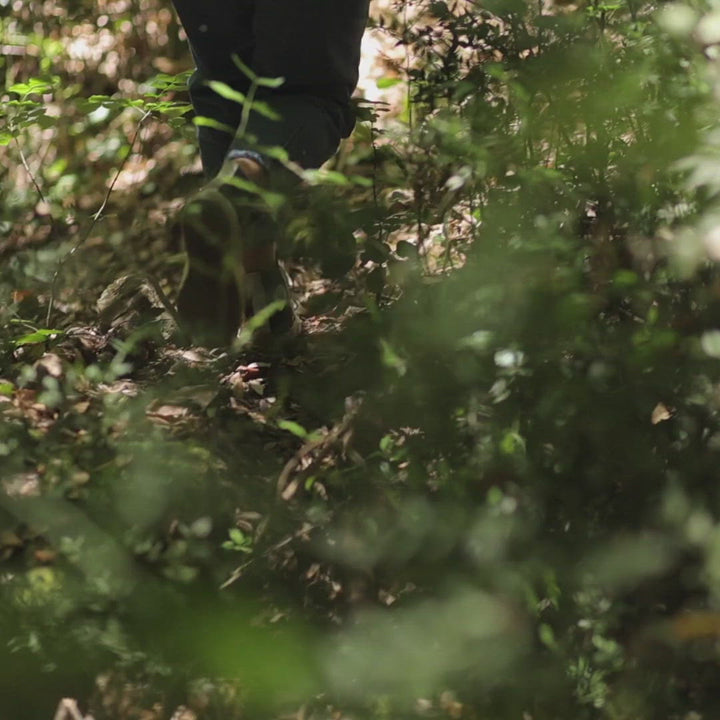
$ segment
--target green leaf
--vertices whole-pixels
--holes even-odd
[[[281,86],[285,83],[285,78],[281,77],[271,78],[257,77],[255,81],[256,85],[268,88],[275,89]]]
[[[169,75],[164,73],[160,73],[149,81],[150,85],[162,93],[177,90],[185,90],[187,86],[187,81],[191,71],[187,71],[174,75]]]
[[[281,120],[281,115],[276,112],[271,106],[264,102],[255,100],[251,105],[251,109],[266,118],[275,121]]]
[[[251,539],[246,536],[239,528],[231,528],[228,533],[230,540],[223,542],[222,545],[223,549],[231,550],[239,552],[249,553],[252,552],[252,544]]]
[[[201,116],[197,116],[192,119],[194,124],[199,127],[208,127],[234,135],[235,129],[230,126],[209,117]]]
[[[353,175],[349,176],[349,180],[353,183],[360,187],[369,188],[373,186],[373,179],[362,176],[357,175]]]
[[[269,158],[275,159],[282,163],[285,163],[289,161],[289,156],[285,148],[274,146],[276,147],[263,147],[259,149],[263,154]]]
[[[123,103],[119,99],[115,98],[105,95],[92,95],[88,98],[88,102],[95,104],[110,105],[118,105]]]
[[[38,116],[36,122],[41,128],[46,129],[54,127],[57,123],[57,118],[47,115],[44,110],[42,114]]]
[[[701,338],[701,345],[704,352],[709,356],[715,358],[720,358],[720,331],[716,330],[704,332]]]
[[[168,579],[182,583],[189,583],[196,579],[199,572],[197,568],[187,565],[174,565],[163,569],[163,573]]]
[[[209,81],[207,84],[211,89],[223,98],[239,104],[244,104],[246,101],[246,96],[225,83],[218,81]]]
[[[30,344],[37,344],[45,342],[49,339],[53,339],[64,334],[62,330],[52,329],[41,329],[22,336],[13,341],[13,345],[17,347]]]
[[[506,455],[521,455],[525,453],[525,440],[517,431],[510,431],[506,432],[500,444],[501,451]]]
[[[280,420],[278,423],[278,427],[291,433],[301,439],[306,439],[308,436],[308,432],[302,426],[297,423],[293,421],[287,420]]]
[[[386,435],[381,438],[379,445],[380,449],[383,453],[389,454],[395,446],[395,442],[391,435]]]
[[[315,184],[323,183],[340,186],[346,186],[350,185],[349,179],[343,174],[339,172],[321,169],[322,170],[310,170],[305,171],[306,179]]]
[[[382,362],[387,367],[396,371],[399,376],[404,376],[407,371],[407,364],[405,360],[401,358],[391,345],[386,340],[381,339]]]
[[[639,278],[637,274],[631,270],[621,269],[616,272],[613,278],[613,284],[618,287],[630,287],[637,284],[639,282]]]
[[[22,96],[27,94],[29,86],[24,83],[16,83],[9,87],[8,90],[9,92],[13,92]]]
[[[23,97],[26,97],[31,94],[44,94],[52,90],[52,86],[49,82],[35,78],[31,78],[25,83],[18,83],[13,85],[8,88],[8,91],[16,93]]]
[[[230,539],[237,544],[242,544],[246,542],[246,537],[244,533],[238,528],[230,528],[229,533]]]
[[[186,115],[191,109],[191,105],[187,103],[179,103],[167,101],[161,101],[163,102],[150,103],[146,106],[148,110],[162,114],[170,118],[177,118]]]
[[[376,85],[378,89],[387,89],[395,86],[403,82],[403,79],[399,77],[386,77],[377,79]]]
[[[257,83],[258,77],[240,58],[238,55],[234,54],[231,57],[233,62],[240,71],[253,83]]]
[[[541,642],[548,648],[552,650],[557,649],[557,644],[554,633],[551,627],[547,624],[543,623],[539,627],[538,631]]]
[[[270,318],[277,312],[285,308],[287,303],[283,300],[275,300],[263,308],[252,317],[243,327],[237,341],[238,346],[242,346],[248,343],[252,338],[254,332],[260,328],[266,325]]]

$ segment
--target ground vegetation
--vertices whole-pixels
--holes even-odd
[[[639,0],[388,0],[376,3],[366,45],[356,131],[322,172],[304,174],[302,193],[259,195],[286,230],[282,252],[300,302],[304,336],[281,350],[263,340],[263,316],[228,350],[192,347],[177,329],[173,307],[184,261],[174,219],[186,198],[202,185],[186,83],[192,62],[170,6],[157,0],[0,1],[0,180],[0,718],[118,720],[267,718],[636,719],[717,717],[720,622],[720,391],[720,122],[720,6],[716,1],[646,2]]]

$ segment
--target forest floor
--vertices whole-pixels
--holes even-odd
[[[10,270],[15,313],[7,334],[10,350],[0,371],[0,416],[23,428],[12,469],[1,481],[11,519],[0,535],[0,561],[10,570],[58,584],[75,560],[67,544],[98,529],[124,532],[123,556],[178,584],[207,583],[211,593],[232,593],[243,585],[263,608],[251,621],[271,626],[302,614],[334,624],[359,604],[391,605],[407,588],[399,581],[379,582],[356,568],[338,570],[324,534],[360,498],[372,502],[372,485],[362,488],[351,482],[383,454],[378,448],[387,428],[383,420],[364,410],[363,397],[381,392],[387,351],[377,339],[392,292],[377,277],[378,262],[360,260],[345,276],[330,280],[306,264],[290,261],[288,266],[302,324],[302,336],[279,352],[247,338],[232,350],[194,347],[180,341],[170,311],[182,274],[183,255],[174,219],[188,196],[203,184],[190,133],[179,136],[160,119],[144,119],[124,161],[103,185],[79,186],[64,200],[56,187],[51,199],[41,177],[44,160],[17,149],[16,191],[36,198],[18,211],[0,252]],[[97,718],[168,718],[174,709],[112,668],[89,658],[80,672],[61,668],[55,680],[42,679],[48,697],[64,698],[56,720],[76,720],[89,703]],[[67,532],[68,517],[39,518],[24,500],[61,497],[83,509],[73,531]],[[369,39],[363,65],[365,90],[372,96],[379,46],[377,37]],[[172,716],[184,719],[207,716],[208,693],[198,693]],[[351,141],[339,154],[341,164],[354,152],[371,156],[366,140],[356,152]],[[113,132],[106,132],[94,154],[99,158],[114,145]],[[370,190],[357,188],[355,206],[371,202]],[[125,118],[114,127],[130,138],[133,120]],[[389,101],[397,102],[403,93],[395,88]],[[74,218],[63,218],[56,209],[64,207]],[[114,502],[110,519],[98,520]]]
[[[133,204],[134,230],[118,231],[123,244],[122,254],[134,256],[133,266],[124,268],[104,236],[93,237],[74,253],[72,263],[80,276],[83,268],[104,268],[99,277],[119,276],[107,287],[84,285],[79,293],[59,286],[53,319],[46,327],[17,323],[13,357],[4,373],[0,409],[5,419],[20,419],[35,442],[22,471],[3,480],[6,496],[18,500],[59,492],[81,504],[96,493],[95,484],[114,474],[121,485],[129,481],[125,521],[130,529],[136,524],[126,515],[139,514],[136,527],[145,530],[131,554],[177,582],[194,582],[207,571],[208,581],[227,592],[249,574],[265,584],[274,572],[275,584],[293,577],[296,590],[290,606],[319,606],[328,618],[340,617],[351,603],[367,600],[367,590],[347,586],[316,553],[317,536],[335,513],[322,480],[333,470],[341,475],[364,463],[369,447],[353,448],[353,437],[364,394],[378,387],[383,373],[365,286],[357,271],[338,281],[325,280],[295,264],[291,272],[302,325],[301,336],[279,353],[251,341],[235,350],[197,347],[178,341],[173,322],[157,301],[156,287],[160,285],[171,303],[179,278],[178,250],[167,230],[178,202],[167,202],[167,215],[156,207],[158,198],[150,195]],[[16,565],[21,557],[29,570],[62,568],[64,561],[52,531],[29,518],[2,536],[0,554]],[[108,718],[165,717],[168,708],[147,708],[131,683],[121,693],[103,676],[95,694]],[[228,546],[218,566],[209,567],[187,547],[196,530],[197,538]],[[313,498],[321,500],[326,511],[317,523],[307,517]],[[275,604],[268,622],[278,623],[290,610]],[[73,705],[65,703],[58,717],[73,718]],[[148,462],[155,477],[136,473]],[[392,598],[392,588],[384,588],[379,597]],[[131,487],[142,477],[151,487]],[[196,717],[190,707],[179,718]],[[343,491],[343,503],[354,494]],[[379,425],[374,442],[382,437]]]

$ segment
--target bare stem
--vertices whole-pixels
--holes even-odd
[[[22,164],[28,175],[40,199],[43,203],[47,203],[43,192],[34,174],[29,166],[21,145],[16,135],[13,138],[13,139],[17,148]]]

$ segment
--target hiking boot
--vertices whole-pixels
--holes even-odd
[[[177,310],[183,330],[198,344],[211,347],[230,346],[237,334],[241,321],[241,307],[236,273],[240,266],[236,256],[240,240],[240,226],[237,213],[231,202],[219,190],[205,189],[186,205],[181,214],[180,223],[187,262],[185,273],[177,301]]]
[[[300,323],[294,310],[288,277],[280,264],[276,260],[274,266],[268,269],[245,274],[243,281],[242,292],[244,314],[246,321],[255,318],[261,322],[263,327],[267,328],[273,337],[283,337],[295,335],[300,332]],[[263,311],[270,313],[267,318],[263,317]]]
[[[229,153],[225,172],[187,204],[182,212],[180,222],[187,259],[187,266],[177,303],[178,314],[184,329],[196,343],[211,346],[227,346],[232,344],[242,323],[255,317],[269,328],[271,333],[280,335],[294,332],[299,328],[291,300],[288,280],[276,257],[276,241],[277,227],[267,211],[260,207],[251,194],[237,187],[228,176],[262,187],[267,181],[267,170],[257,155],[243,151]],[[266,318],[261,313],[266,309],[270,314]]]

